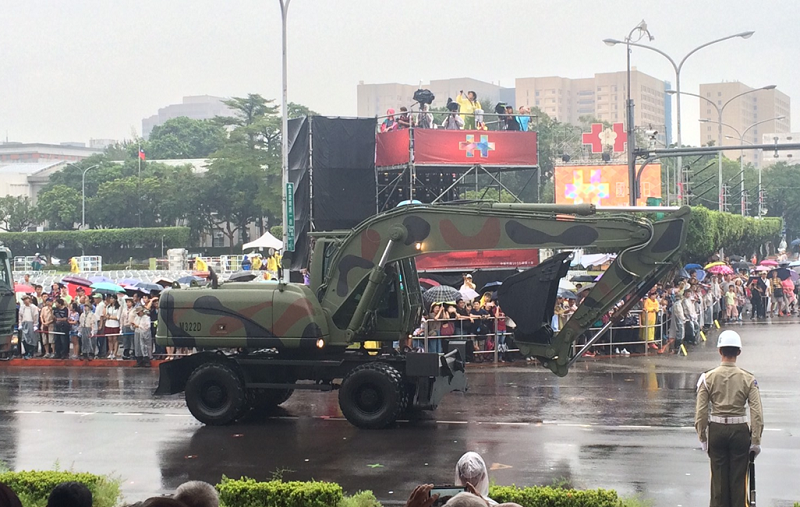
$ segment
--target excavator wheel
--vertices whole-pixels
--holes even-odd
[[[224,425],[233,422],[237,417],[241,416],[246,405],[246,396],[243,382],[237,373],[225,364],[215,362],[201,365],[193,371],[187,382],[185,390],[185,397],[188,408],[194,417],[201,422],[208,425]]]
[[[386,363],[374,362],[360,365],[352,370],[345,376],[339,391],[339,402],[342,412],[349,422],[355,426],[364,429],[381,429],[393,424],[401,413],[405,411],[408,401],[403,379],[399,371]]]

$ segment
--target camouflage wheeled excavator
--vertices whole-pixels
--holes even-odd
[[[156,341],[163,346],[195,347],[202,352],[161,364],[157,394],[184,393],[188,408],[197,419],[209,425],[229,424],[256,408],[274,407],[286,401],[296,389],[338,391],[340,408],[349,422],[361,428],[390,427],[406,410],[433,410],[447,392],[467,390],[463,358],[456,348],[445,354],[397,352],[391,344],[411,334],[421,319],[423,304],[414,258],[421,254],[439,252],[546,248],[564,250],[595,247],[620,253],[561,331],[554,333],[550,326],[559,280],[568,272],[570,252],[559,253],[535,267],[507,278],[497,293],[505,313],[516,321],[515,341],[524,355],[537,357],[545,367],[562,377],[577,356],[571,347],[577,338],[623,299],[622,311],[631,306],[674,266],[686,236],[689,208],[679,208],[656,223],[629,213],[598,213],[592,205],[474,203],[404,206],[370,218],[351,231],[315,234],[311,266],[311,285],[272,282],[268,283],[214,282],[210,288],[173,288],[162,292]],[[362,344],[373,340],[385,345],[379,350],[368,350]]]

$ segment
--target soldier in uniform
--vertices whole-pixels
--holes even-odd
[[[719,335],[717,347],[722,358],[720,366],[702,374],[697,385],[695,425],[703,451],[708,452],[711,464],[711,507],[740,507],[747,504],[746,479],[750,452],[754,452],[756,456],[760,453],[761,436],[763,428],[763,416],[758,385],[754,375],[737,367],[736,361],[742,347],[740,335],[733,330],[726,330]],[[749,428],[746,408],[748,404],[750,409]]]

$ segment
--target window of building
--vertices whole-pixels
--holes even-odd
[[[718,97],[721,97],[722,95],[722,93],[720,92],[718,92]]]
[[[707,97],[710,97],[711,95],[711,93],[709,92],[707,92]]]
[[[220,230],[214,230],[212,237],[212,247],[225,247],[225,237],[224,233]]]
[[[539,91],[536,91],[535,93],[535,97],[536,95],[538,98],[539,95]]]

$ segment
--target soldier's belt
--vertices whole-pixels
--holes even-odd
[[[749,422],[748,416],[729,417],[725,417],[710,415],[708,420],[715,423],[731,425],[732,424],[745,424]]]

